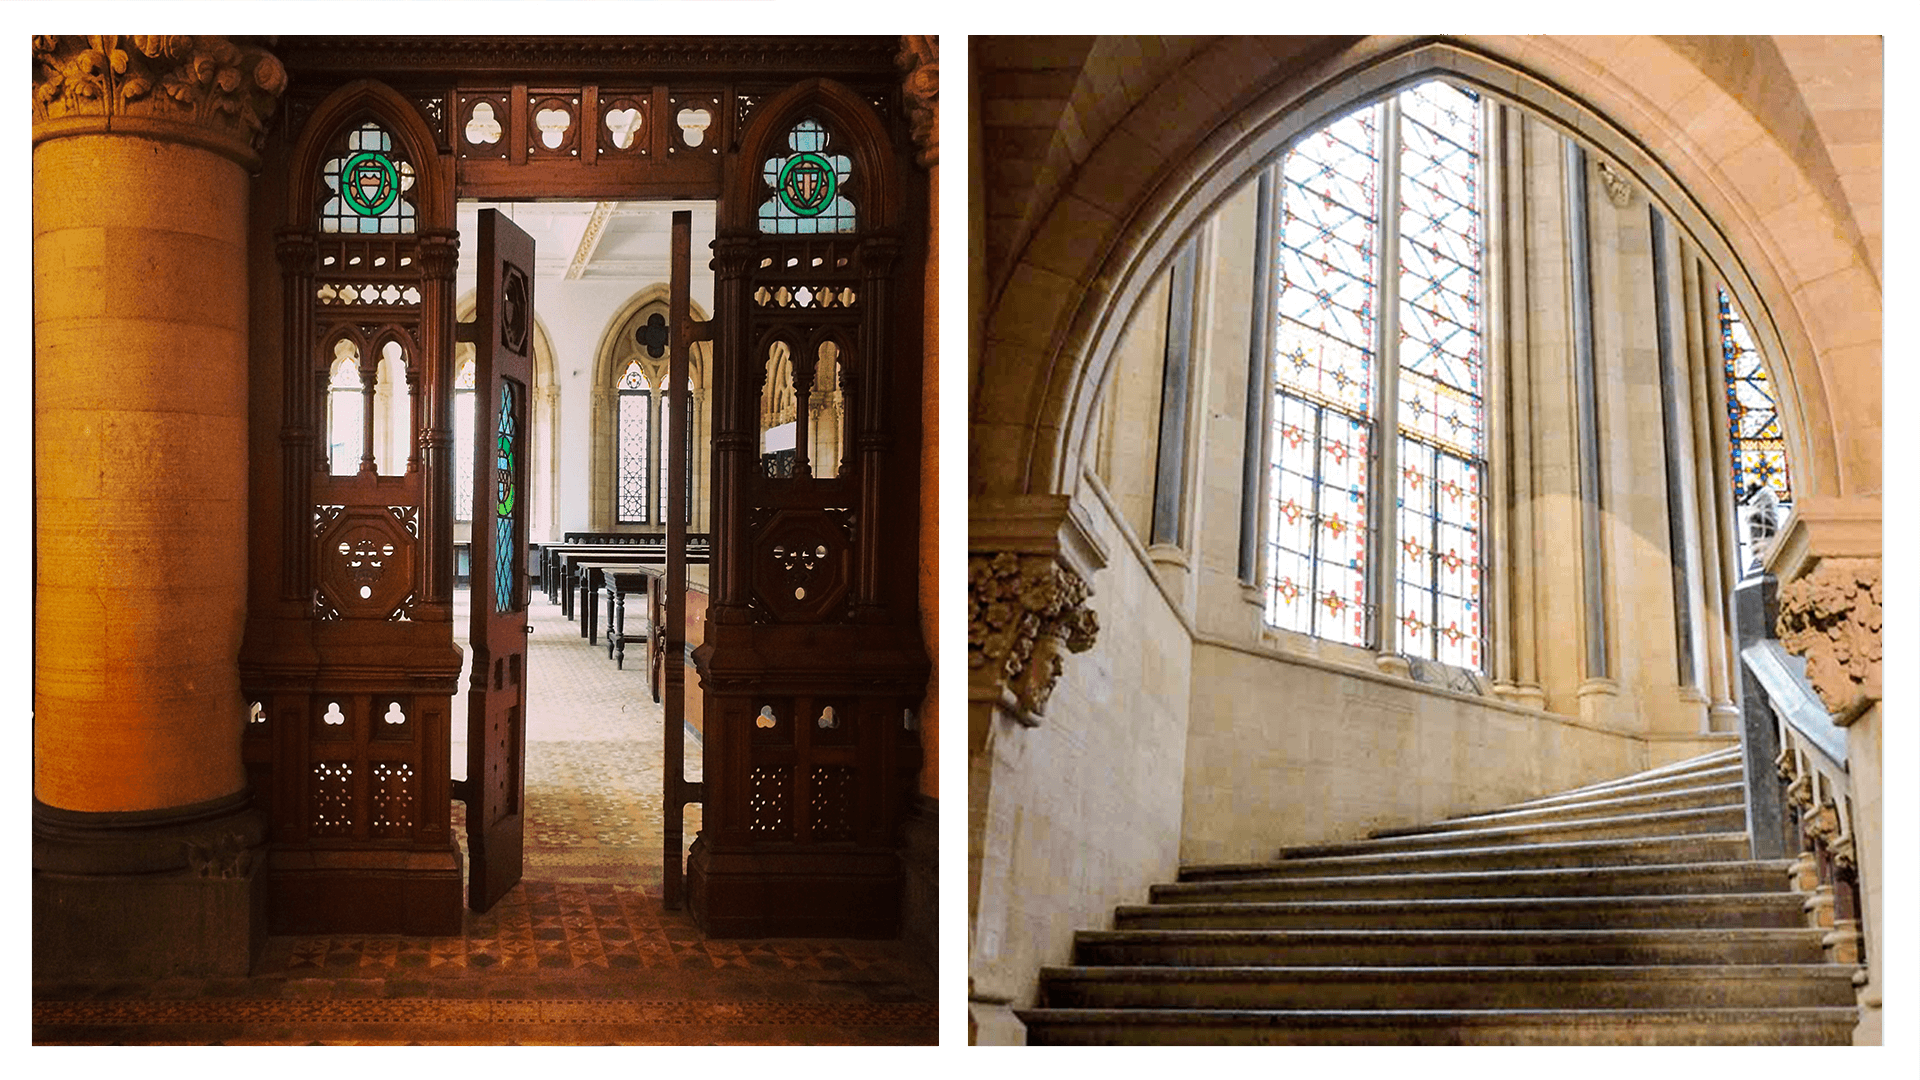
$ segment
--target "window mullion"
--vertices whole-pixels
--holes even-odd
[[[1386,100],[1382,126],[1380,205],[1377,222],[1378,250],[1378,311],[1375,339],[1376,371],[1374,413],[1375,468],[1372,477],[1370,551],[1373,604],[1372,646],[1383,653],[1397,651],[1389,637],[1397,616],[1399,431],[1398,422],[1399,372],[1399,304],[1400,108],[1396,97]]]

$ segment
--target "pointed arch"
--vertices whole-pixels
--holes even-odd
[[[664,322],[669,313],[670,286],[664,282],[653,282],[635,291],[608,319],[596,344],[590,386],[590,454],[588,529],[598,532],[623,530],[646,531],[660,528],[659,513],[648,513],[648,524],[619,523],[615,505],[619,459],[618,446],[619,394],[617,386],[630,361],[638,355],[650,389],[649,462],[656,463],[662,456],[659,391],[664,389],[666,364],[664,352],[657,362],[634,352],[631,328],[658,314]],[[708,431],[707,398],[713,344],[701,341],[691,348],[688,367],[695,438],[688,443],[689,452],[691,531],[704,531],[710,513],[706,498],[709,452],[704,440]],[[696,301],[690,301],[690,315],[697,323],[709,320],[711,314]],[[648,468],[648,485],[657,489],[658,468]]]
[[[718,225],[721,233],[748,233],[757,231],[758,210],[769,192],[758,165],[762,160],[788,154],[786,137],[796,124],[809,118],[821,121],[835,139],[832,149],[851,158],[851,172],[858,186],[859,233],[896,230],[901,225],[903,212],[897,156],[875,111],[851,89],[831,79],[817,78],[792,85],[760,107],[741,134],[739,156],[753,167],[727,170]]]

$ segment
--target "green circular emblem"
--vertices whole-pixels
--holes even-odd
[[[399,174],[393,163],[384,156],[373,152],[364,151],[349,157],[342,170],[340,180],[340,193],[343,200],[357,214],[370,217],[379,215],[392,206],[399,193]]]
[[[833,202],[837,188],[837,176],[833,165],[820,155],[812,152],[801,152],[788,159],[779,172],[778,191],[783,204],[794,213],[803,217],[812,217],[820,214]]]

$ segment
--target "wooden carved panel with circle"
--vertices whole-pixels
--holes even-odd
[[[389,618],[402,610],[413,595],[416,541],[405,525],[386,507],[346,507],[338,511],[318,531],[319,562],[318,589],[321,599],[343,618]]]
[[[816,622],[829,620],[843,610],[851,576],[852,534],[845,512],[832,509],[787,508],[773,512],[754,536],[751,577],[757,605],[779,622]]]

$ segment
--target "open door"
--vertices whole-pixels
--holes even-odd
[[[476,408],[475,477],[476,486],[470,641],[474,658],[469,686],[467,820],[470,859],[468,907],[485,913],[521,879],[525,824],[524,791],[527,607],[527,401],[532,382],[532,343],[534,242],[495,209],[479,214],[477,308],[474,324]]]

